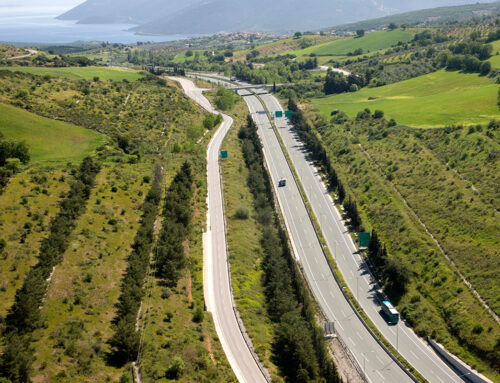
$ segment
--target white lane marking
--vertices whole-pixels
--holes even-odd
[[[377,370],[376,373],[384,380],[386,380],[384,376]]]
[[[356,344],[350,336],[348,336],[348,338],[353,345],[356,346]]]
[[[410,352],[417,360],[421,360],[420,359],[411,349]]]

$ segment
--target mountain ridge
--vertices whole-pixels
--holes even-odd
[[[243,0],[152,0],[148,1],[140,0],[87,0],[86,2],[59,16],[60,19],[73,20],[86,24],[103,23],[126,23],[138,25],[131,30],[141,33],[161,35],[170,34],[212,34],[221,32],[256,31],[280,33],[301,30],[317,30],[339,25],[421,9],[457,5],[469,4],[472,0],[412,0],[402,3],[398,0],[313,0],[306,2],[302,0],[254,0],[250,2]]]

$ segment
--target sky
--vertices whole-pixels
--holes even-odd
[[[86,0],[0,0],[0,17],[12,15],[25,15],[35,13],[41,15],[58,15],[85,1]]]

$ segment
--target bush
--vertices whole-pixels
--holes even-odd
[[[250,214],[249,210],[247,207],[241,206],[236,211],[235,216],[238,220],[239,219],[245,220],[249,218]]]
[[[198,305],[195,310],[193,317],[193,321],[197,323],[201,323],[203,321],[204,317],[204,313],[203,308]]]
[[[484,76],[489,74],[491,70],[491,63],[488,61],[484,61],[480,66],[479,70],[480,74]]]
[[[166,377],[170,379],[178,379],[181,377],[185,367],[185,365],[181,357],[176,356],[178,357],[174,357],[174,358],[166,373]]]
[[[222,110],[225,111],[232,109],[235,101],[233,92],[224,88],[220,87],[217,92],[214,100],[217,107]]]

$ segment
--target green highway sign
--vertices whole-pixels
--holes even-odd
[[[228,157],[228,152],[226,151],[221,151],[221,158],[223,159],[227,159]]]
[[[361,232],[363,233],[359,233],[359,243],[360,247],[368,247],[370,243],[370,233],[368,232]]]
[[[275,117],[278,118],[284,117],[283,116],[283,112],[281,111],[276,111],[275,113]]]
[[[293,116],[293,112],[288,110],[286,111],[285,112],[285,117],[291,118]]]

